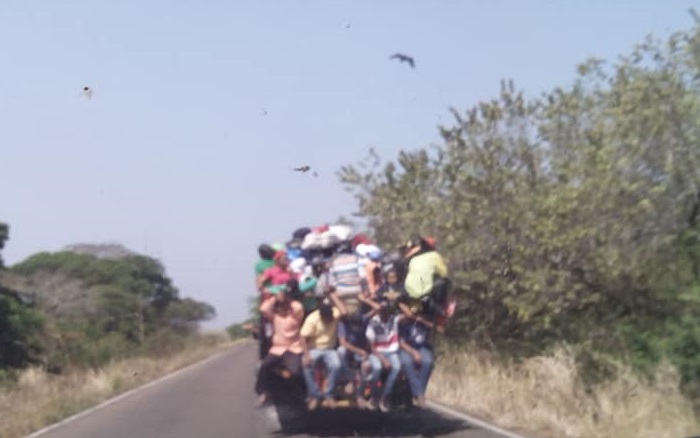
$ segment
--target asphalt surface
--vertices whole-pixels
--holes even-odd
[[[335,437],[408,437],[491,438],[503,438],[498,434],[428,410],[391,413],[327,410],[315,412],[305,417],[291,417],[275,407],[258,408],[253,390],[256,361],[256,346],[249,341],[236,345],[229,351],[209,361],[135,392],[113,403],[87,413],[39,435],[44,438],[178,438]]]

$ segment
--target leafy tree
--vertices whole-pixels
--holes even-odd
[[[40,313],[29,305],[33,303],[27,300],[26,294],[22,294],[7,287],[0,281],[0,369],[9,368],[18,368],[38,361],[41,345],[41,337],[44,321]],[[4,244],[9,238],[9,225],[0,222],[0,249],[4,249]],[[0,272],[0,279],[4,281],[4,272]],[[3,267],[1,257],[0,259],[0,271]]]
[[[6,295],[0,295],[0,369],[5,367],[16,368],[24,366],[37,361],[41,346],[40,339],[43,321],[40,314],[36,310],[26,306],[18,300]]]
[[[170,325],[174,328],[181,331],[190,332],[196,328],[199,322],[213,319],[216,315],[215,309],[211,305],[188,298],[174,302],[168,306],[166,313],[166,317]]]
[[[364,218],[380,243],[388,248],[398,244],[412,231],[436,236],[460,291],[462,307],[447,335],[473,339],[486,345],[523,346],[534,352],[559,339],[616,352],[630,351],[630,334],[645,326],[653,327],[648,336],[679,339],[698,339],[685,325],[666,325],[681,312],[694,319],[700,316],[700,170],[700,27],[696,26],[662,41],[650,37],[614,63],[592,58],[579,66],[573,85],[557,88],[536,98],[528,98],[509,81],[502,81],[500,96],[462,111],[452,109],[454,124],[440,127],[441,144],[415,151],[401,151],[395,160],[383,160],[373,152],[358,165],[342,167],[338,176],[358,201],[359,215]],[[664,354],[678,358],[679,347],[664,347]]]
[[[11,272],[24,276],[29,285],[39,291],[39,307],[50,319],[50,329],[44,346],[45,358],[49,366],[58,370],[82,365],[99,366],[109,359],[152,350],[162,352],[174,351],[181,342],[174,337],[194,333],[200,322],[210,319],[215,315],[215,309],[208,304],[188,298],[182,299],[159,260],[134,253],[120,246],[108,245],[78,245],[76,249],[54,253],[38,253],[12,267]],[[172,346],[158,345],[170,341]],[[151,337],[158,340],[149,341]]]

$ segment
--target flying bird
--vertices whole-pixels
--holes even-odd
[[[415,68],[415,62],[413,58],[409,56],[399,53],[397,53],[393,55],[388,59],[396,59],[400,62],[405,62],[409,64],[412,69]]]
[[[93,92],[93,90],[88,86],[84,86],[82,91],[83,91],[84,96],[89,100],[91,100]]]
[[[318,175],[319,177],[318,172],[314,171],[313,174],[314,177],[318,177]]]
[[[306,165],[304,166],[298,167],[293,169],[294,171],[301,172],[308,172],[311,168],[310,166]]]

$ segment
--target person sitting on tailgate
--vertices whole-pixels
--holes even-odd
[[[431,331],[433,324],[420,317],[414,318],[403,318],[399,325],[399,337],[400,349],[399,356],[403,370],[409,382],[410,388],[412,393],[414,406],[423,406],[425,402],[425,394],[430,376],[432,372],[434,364],[434,351],[430,341]]]
[[[400,349],[398,331],[398,324],[404,316],[398,312],[397,306],[392,304],[387,300],[383,300],[380,304],[378,315],[373,316],[369,322],[365,333],[372,352],[370,359],[372,370],[371,382],[372,386],[372,399],[370,403],[370,408],[374,408],[375,404],[379,399],[379,409],[383,412],[389,412],[389,399],[401,368],[399,353]],[[378,384],[383,369],[390,371],[380,393]]]
[[[271,372],[274,367],[281,363],[284,365],[285,370],[293,376],[300,376],[302,372],[302,361],[303,347],[300,330],[304,315],[302,304],[289,299],[285,291],[281,290],[277,294],[268,296],[260,306],[261,315],[273,324],[272,346],[259,367],[255,389],[260,398],[260,405],[266,404],[269,396]]]
[[[338,338],[339,344],[338,351],[342,365],[342,377],[346,383],[346,393],[355,395],[357,407],[361,409],[367,407],[363,396],[364,382],[370,380],[372,376],[372,366],[370,360],[370,350],[366,335],[367,324],[380,308],[379,304],[361,295],[361,299],[370,310],[366,312],[360,311],[346,315],[338,324]],[[354,386],[355,380],[361,384]]]
[[[302,341],[303,355],[303,370],[307,388],[309,410],[314,410],[318,405],[319,398],[323,398],[323,406],[331,408],[335,407],[335,401],[333,395],[338,375],[341,368],[340,358],[335,348],[337,343],[337,329],[339,321],[346,311],[342,303],[334,295],[331,294],[318,303],[318,308],[309,314],[304,322],[300,332]],[[320,360],[325,364],[327,375],[327,385],[322,395],[319,391],[315,377],[315,366]]]
[[[258,288],[265,271],[275,265],[274,259],[275,251],[269,244],[261,244],[258,248],[258,253],[260,258],[255,265],[255,280]],[[270,323],[261,317],[258,322],[257,328],[251,330],[257,337],[259,345],[259,360],[263,360],[270,346],[272,331]]]
[[[368,290],[367,282],[364,269],[360,262],[360,257],[354,253],[351,241],[342,241],[337,246],[337,254],[330,260],[328,272],[328,282],[344,305],[349,313],[353,313],[360,310],[361,302],[359,296],[362,294],[366,295]]]

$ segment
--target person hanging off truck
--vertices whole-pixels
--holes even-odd
[[[271,370],[282,362],[286,371],[292,376],[300,376],[302,372],[302,357],[304,349],[300,334],[300,330],[304,316],[303,306],[297,301],[289,299],[285,290],[281,290],[271,296],[267,296],[260,307],[261,316],[272,323],[273,333],[270,348],[259,367],[255,388],[260,398],[259,402],[262,406],[267,403],[270,391],[269,383]]]
[[[267,298],[275,295],[280,291],[286,288],[288,283],[292,280],[293,276],[289,269],[289,262],[285,251],[280,249],[275,251],[273,247],[262,244],[259,249],[261,259],[256,266],[256,282],[262,303]],[[260,318],[260,337],[259,360],[263,360],[267,354],[271,344],[273,332],[272,322],[267,319],[265,315],[261,313]],[[272,249],[271,266],[268,258],[270,254]],[[257,273],[260,267],[264,268],[261,273]]]
[[[448,276],[447,266],[441,255],[436,251],[434,238],[426,239],[419,236],[414,236],[403,244],[404,256],[407,261],[407,270],[405,280],[405,288],[408,295],[408,302],[410,306],[418,310],[436,323],[436,329],[440,332],[444,332],[446,321],[454,313],[455,301],[451,294],[452,283]]]

